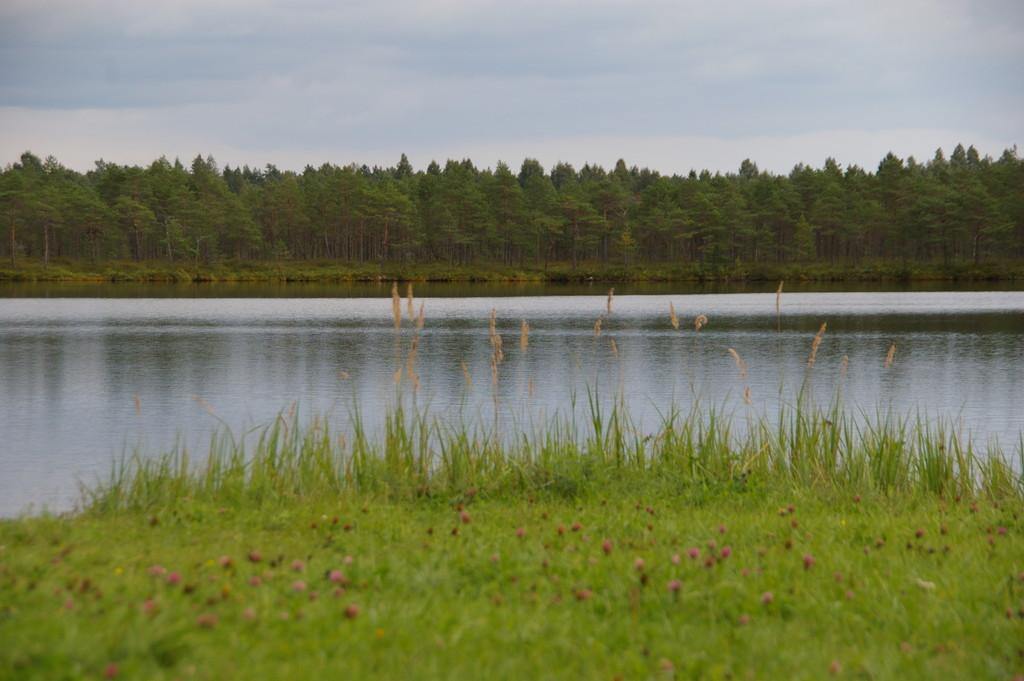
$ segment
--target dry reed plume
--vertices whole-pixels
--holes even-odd
[[[777,331],[781,331],[781,297],[783,290],[783,280],[780,280],[776,293],[776,300],[775,304],[776,308],[777,324]]]
[[[495,361],[499,363],[504,360],[503,345],[503,341],[501,335],[496,335],[492,338],[493,350],[493,354]]]
[[[504,360],[503,343],[502,337],[497,333],[496,309],[491,309],[488,325],[489,339],[492,346],[492,355],[490,359],[492,383],[498,385],[498,365]],[[415,390],[419,388],[419,378],[416,372],[416,363],[419,341],[414,337],[405,366],[395,370],[393,378],[395,385],[399,385],[403,377],[403,371]],[[413,315],[413,284],[407,286],[407,308],[410,318],[415,321],[417,331],[423,329],[425,317],[423,300],[420,304],[418,314]],[[817,354],[827,328],[827,322],[823,322],[812,340],[806,367],[813,368],[816,363]],[[392,285],[392,299],[395,328],[399,329],[401,325],[401,302],[397,281]],[[734,348],[726,348],[734,361],[741,379],[748,376],[748,365]],[[530,324],[523,318],[520,325],[519,348],[525,353],[529,346]],[[783,292],[784,282],[780,281],[776,291],[776,304],[777,327],[781,327],[781,296]],[[669,301],[669,314],[672,327],[678,331],[681,322],[673,303]],[[895,359],[896,343],[891,343],[884,361],[884,369],[890,369]],[[694,320],[694,329],[699,332],[708,324],[708,316],[699,313]],[[594,322],[593,333],[596,338],[602,336],[605,314]],[[472,379],[466,362],[460,362],[467,389],[472,387]],[[850,358],[845,354],[840,361],[840,377],[846,378]],[[614,288],[608,290],[606,309],[610,315],[614,298]],[[609,339],[609,345],[614,358],[619,359],[619,351],[615,339]],[[744,388],[743,397],[744,403],[751,404],[751,394],[749,385]],[[213,408],[197,396],[193,398],[214,416]],[[134,398],[136,412],[141,413],[141,402],[136,394]],[[349,373],[342,371],[338,375],[343,379],[349,379]],[[533,380],[529,379],[529,394],[533,393]]]
[[[212,406],[204,399],[198,395],[193,395],[192,398],[195,401],[206,411],[212,416],[219,418],[216,413]]]
[[[489,337],[492,347],[492,362],[499,363],[504,360],[503,347],[503,342],[501,336],[496,333],[496,310],[492,308],[489,320]]]
[[[811,351],[808,359],[807,366],[809,368],[814,368],[817,353],[827,327],[827,323],[823,322],[817,333],[812,341]]]
[[[747,366],[745,362],[741,357],[736,350],[731,347],[727,349],[729,354],[731,355],[735,362],[741,378],[745,378],[747,375]]]
[[[884,368],[888,369],[892,366],[894,359],[896,351],[896,344],[892,343],[887,353],[884,364]]]
[[[400,366],[393,374],[393,384],[398,387],[401,383],[402,377],[402,369]]]
[[[341,369],[338,373],[339,378],[342,380],[349,380],[350,378],[350,374],[346,371]]]
[[[409,318],[410,322],[414,321],[415,317],[413,302],[413,285],[410,281],[407,285],[407,311]]]
[[[397,282],[393,282],[392,293],[392,307],[394,326],[397,331],[401,326],[401,301]]]

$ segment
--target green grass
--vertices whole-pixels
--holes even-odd
[[[780,265],[743,263],[724,267],[705,267],[695,264],[648,263],[625,267],[617,264],[584,262],[574,269],[567,263],[550,263],[547,267],[529,263],[519,267],[486,262],[464,265],[375,263],[361,264],[332,261],[289,261],[267,262],[226,260],[214,263],[151,261],[91,261],[54,259],[46,269],[38,259],[23,259],[13,268],[8,262],[0,263],[0,281],[19,282],[317,282],[323,283],[398,280],[444,282],[575,282],[590,281],[613,282],[718,282],[731,281],[776,282],[782,279],[792,282],[1015,281],[1024,279],[1024,264],[1013,260],[979,264],[904,263],[899,261],[869,261],[858,263],[821,263]]]
[[[344,442],[322,421],[282,417],[249,441],[218,435],[201,461],[180,452],[123,461],[74,514],[0,520],[0,677],[15,679],[101,678],[108,671],[122,678],[173,679],[468,678],[824,678],[834,670],[841,678],[1011,678],[1024,672],[1024,492],[1019,471],[1002,453],[978,454],[957,433],[934,424],[846,415],[842,409],[793,409],[775,422],[753,421],[744,432],[712,410],[670,411],[650,438],[636,433],[624,404],[602,412],[593,400],[583,419],[558,418],[526,428],[435,421],[398,403],[376,437],[359,415]]]
[[[361,678],[671,678],[670,666],[679,678],[825,678],[835,661],[846,678],[1012,678],[1024,670],[1024,528],[1017,503],[871,497],[866,499],[775,490],[740,491],[669,490],[635,481],[609,485],[577,499],[494,497],[470,491],[445,499],[393,501],[370,494],[344,494],[335,499],[251,508],[194,501],[153,512],[29,519],[0,523],[0,676],[15,679],[99,678],[112,663],[123,678],[274,679]],[[180,584],[149,572],[154,565],[179,574]],[[344,573],[344,587],[327,579],[333,569]]]
[[[773,420],[757,415],[737,420],[720,409],[696,403],[688,412],[669,404],[654,432],[642,432],[621,398],[607,403],[588,391],[586,406],[536,422],[452,421],[409,407],[400,395],[378,424],[369,423],[356,409],[345,432],[337,434],[323,418],[302,423],[296,413],[280,416],[265,428],[238,438],[225,430],[214,436],[206,453],[196,461],[183,448],[158,456],[134,455],[116,462],[108,479],[84,491],[89,513],[143,511],[175,505],[184,499],[249,506],[329,498],[345,493],[379,495],[395,501],[454,496],[469,488],[509,497],[542,494],[573,498],[630,478],[671,490],[689,488],[731,490],[778,486],[830,494],[926,495],[1024,500],[1024,440],[1012,451],[991,447],[979,453],[971,440],[949,423],[884,414],[870,416],[845,410],[839,402],[814,407],[802,393]]]

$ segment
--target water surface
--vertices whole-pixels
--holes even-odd
[[[741,421],[750,414],[770,414],[792,399],[805,378],[821,400],[840,390],[849,409],[886,410],[956,420],[981,443],[996,441],[1012,449],[1024,424],[1024,292],[926,291],[797,292],[783,294],[780,320],[775,317],[775,293],[632,293],[622,286],[607,316],[605,287],[582,287],[555,290],[563,295],[519,295],[521,288],[475,288],[473,297],[442,287],[421,286],[426,323],[419,340],[417,404],[447,418],[491,418],[495,403],[505,422],[567,410],[574,395],[584,404],[588,388],[606,399],[622,394],[642,428],[652,428],[673,399],[685,410],[696,399],[722,407]],[[355,404],[372,424],[395,399],[394,371],[405,363],[414,331],[407,318],[395,333],[388,285],[355,287],[356,297],[265,295],[269,297],[82,297],[78,288],[65,297],[27,297],[7,289],[0,307],[0,513],[11,514],[28,506],[67,509],[77,495],[76,482],[107,473],[114,457],[133,447],[154,453],[179,441],[198,449],[221,420],[237,432],[269,420],[296,401],[303,413],[329,414],[342,428]],[[505,352],[495,396],[489,365],[488,315],[494,309]],[[828,327],[812,373],[805,369],[811,340],[823,321]],[[519,350],[519,325],[526,318],[531,327],[528,351]],[[749,368],[743,378],[727,349],[738,352]],[[670,300],[683,322],[678,332],[669,323]],[[709,324],[698,333],[692,328],[695,315],[707,314]],[[882,366],[892,343],[897,349],[892,368]],[[604,314],[601,336],[594,335],[594,321]],[[472,375],[472,388],[465,384],[462,361]],[[839,378],[844,355],[848,360],[847,376]],[[741,399],[749,386],[752,405]]]

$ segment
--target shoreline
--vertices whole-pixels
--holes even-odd
[[[787,678],[809,675],[915,679],[1012,677],[1020,668],[1024,485],[1013,453],[977,449],[951,425],[811,405],[751,425],[745,436],[733,439],[728,415],[674,408],[643,438],[624,401],[607,411],[594,401],[578,434],[569,416],[496,433],[466,420],[440,421],[400,401],[384,415],[380,437],[363,421],[345,432],[316,417],[307,424],[292,409],[242,438],[214,434],[206,457],[184,446],[151,457],[141,450],[112,464],[109,476],[85,488],[76,511],[0,517],[0,641],[0,667],[23,679],[49,679],[70,668],[80,678],[322,679],[326,668],[352,678],[424,677],[653,678],[717,676]],[[583,639],[602,643],[581,649]]]
[[[228,261],[196,267],[161,261],[114,261],[97,263],[60,259],[45,267],[37,260],[20,261],[13,269],[8,263],[0,267],[0,283],[310,283],[357,283],[394,281],[454,283],[765,283],[782,281],[810,283],[1012,282],[1024,281],[1024,262],[1009,261],[972,265],[906,264],[890,261],[878,261],[853,265],[810,264],[806,265],[740,265],[726,269],[703,269],[699,266],[641,265],[626,267],[586,263],[574,269],[568,263],[552,263],[545,267],[526,266],[521,268],[487,263],[453,266],[438,264],[409,265],[395,264],[359,264],[325,261],[258,262],[252,261]]]

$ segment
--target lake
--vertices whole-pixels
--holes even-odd
[[[582,415],[589,390],[606,402],[622,396],[641,429],[653,427],[672,400],[685,410],[696,400],[721,408],[740,422],[749,414],[770,414],[792,401],[803,382],[820,403],[840,394],[847,409],[887,412],[954,421],[982,445],[995,441],[1012,451],[1024,427],[1024,291],[919,290],[850,292],[815,290],[783,293],[778,319],[772,287],[702,289],[670,284],[618,286],[609,316],[604,286],[417,285],[416,312],[422,302],[426,322],[418,337],[416,405],[445,419],[490,420],[496,408],[504,422],[524,423],[575,407]],[[327,415],[343,429],[355,406],[372,426],[401,391],[409,401],[414,395],[406,374],[400,388],[394,385],[395,370],[406,365],[416,326],[406,317],[399,332],[394,331],[389,285],[118,286],[41,284],[0,286],[0,514],[10,515],[29,508],[68,509],[77,498],[77,484],[105,476],[115,458],[128,451],[160,452],[179,442],[197,450],[222,423],[238,434],[297,404],[301,413]],[[488,318],[493,308],[505,353],[492,386]],[[822,323],[828,322],[813,370],[806,369],[812,340]],[[528,350],[519,349],[520,323],[530,324]],[[670,325],[670,301],[681,319],[679,331]],[[709,319],[698,333],[693,324],[698,313]],[[897,346],[890,368],[883,365],[891,345]],[[748,368],[742,377],[730,347]],[[599,336],[594,322],[604,314]]]

